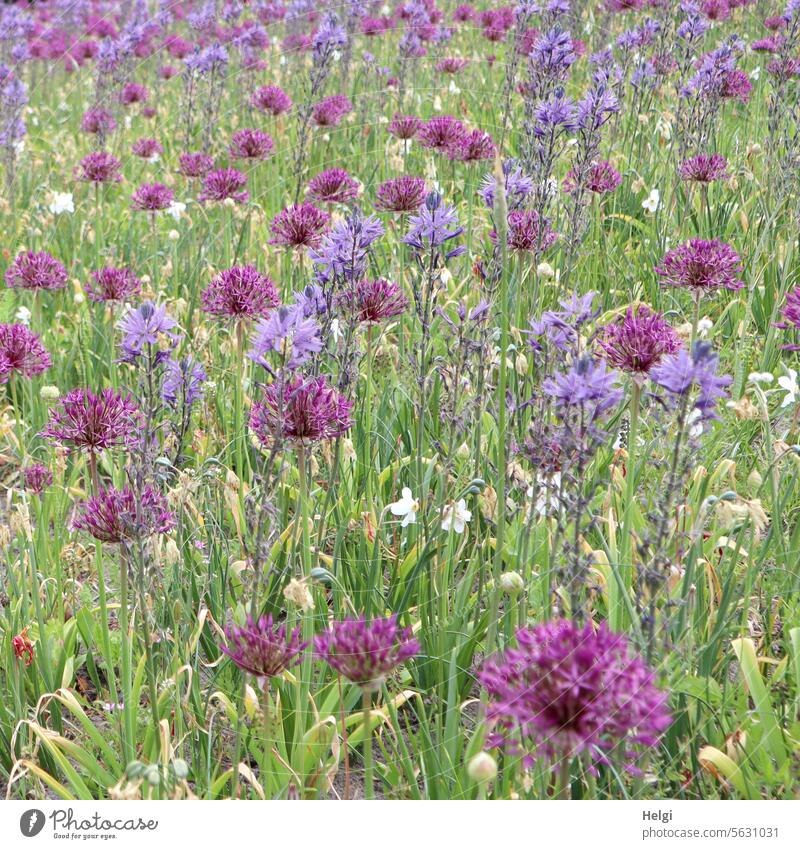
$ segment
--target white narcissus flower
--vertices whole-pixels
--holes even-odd
[[[701,338],[705,338],[709,332],[713,327],[713,321],[707,317],[703,317],[698,321],[697,330],[698,336]]]
[[[30,325],[32,314],[28,308],[24,306],[20,306],[17,311],[15,315],[15,321],[26,326]]]
[[[67,213],[72,214],[75,210],[72,193],[61,193],[57,192],[53,194],[53,199],[47,209],[53,214],[58,214]]]
[[[774,377],[771,373],[765,372],[751,372],[748,376],[748,381],[757,384],[769,384],[774,381]]]
[[[781,407],[786,407],[796,402],[798,394],[800,394],[800,388],[797,381],[797,371],[793,369],[787,369],[788,374],[778,378],[778,384],[786,393],[781,405]]]
[[[414,498],[410,488],[404,487],[401,492],[401,499],[388,505],[388,508],[393,516],[402,517],[401,527],[405,527],[416,522],[416,514],[419,508],[419,504],[418,500]]]
[[[691,437],[698,437],[702,435],[703,431],[703,424],[701,420],[702,413],[699,409],[695,407],[691,411],[687,417],[688,432]]]
[[[448,532],[452,529],[457,534],[463,533],[466,527],[466,523],[470,521],[472,517],[472,512],[466,508],[466,503],[465,499],[461,499],[457,502],[451,502],[443,508],[441,526],[442,530]]]
[[[642,207],[651,213],[655,213],[659,207],[660,203],[660,193],[658,189],[652,189],[647,199],[642,202]]]

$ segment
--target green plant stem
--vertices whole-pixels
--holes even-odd
[[[362,692],[363,715],[364,731],[363,752],[365,772],[365,797],[368,801],[374,799],[372,735],[371,728],[371,694],[369,690],[365,688]]]

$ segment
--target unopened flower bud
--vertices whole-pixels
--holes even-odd
[[[524,581],[521,575],[515,571],[501,573],[499,580],[501,589],[506,593],[510,595],[516,595],[524,589]]]
[[[483,751],[474,756],[469,762],[467,769],[468,774],[471,780],[480,783],[490,782],[496,778],[498,770],[496,760],[487,752]]]

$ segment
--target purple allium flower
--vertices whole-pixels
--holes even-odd
[[[180,406],[190,407],[203,396],[203,385],[207,379],[207,374],[204,368],[189,357],[178,360],[170,359],[165,362],[161,392],[162,398],[167,405],[174,409]]]
[[[622,393],[617,386],[617,372],[607,370],[606,360],[595,360],[590,357],[583,357],[576,360],[568,372],[559,374],[545,380],[542,385],[544,392],[555,398],[556,404],[562,411],[574,407],[591,407],[593,411],[592,418],[597,418],[618,402],[622,398]]]
[[[435,192],[430,192],[427,197],[424,205],[419,209],[418,213],[410,218],[408,232],[402,241],[419,251],[423,251],[439,247],[463,234],[463,228],[459,224],[455,208],[445,204],[439,194]],[[460,255],[465,249],[462,245],[446,253],[446,259]]]
[[[135,190],[132,196],[132,200],[131,205],[134,210],[148,212],[154,212],[166,209],[171,205],[174,199],[174,194],[172,190],[163,184],[159,183],[144,183]]]
[[[469,59],[458,57],[447,57],[436,63],[435,68],[438,71],[442,73],[454,75],[459,73],[469,65]]]
[[[350,681],[369,691],[379,690],[387,676],[399,666],[420,652],[421,646],[413,636],[411,628],[401,629],[397,623],[397,615],[386,618],[380,618],[367,621],[363,615],[357,619],[347,619],[331,623],[331,628],[313,638],[316,655],[327,662],[331,667]]]
[[[664,356],[674,354],[681,345],[678,335],[661,314],[641,304],[634,312],[634,307],[629,307],[625,314],[613,323],[604,327],[598,339],[598,344],[608,362],[614,367],[636,375],[643,375],[660,362]]]
[[[690,288],[697,292],[723,288],[734,290],[742,288],[744,284],[739,277],[742,268],[740,258],[730,245],[716,239],[712,240],[694,239],[669,251],[655,269],[664,284]]]
[[[359,324],[378,324],[403,313],[408,307],[408,299],[397,284],[381,278],[374,280],[363,279],[358,282],[353,289],[349,289],[343,292],[338,300],[341,310],[353,318]]]
[[[466,132],[446,147],[446,152],[449,159],[465,162],[476,162],[493,158],[495,153],[495,144],[490,134],[479,130],[474,130]]]
[[[74,389],[65,396],[51,413],[50,421],[40,434],[44,437],[52,439],[68,447],[95,453],[115,447],[132,447],[138,444],[144,422],[142,414],[129,396],[122,396],[110,389],[103,390],[97,395],[86,389]]]
[[[781,320],[775,323],[775,327],[786,330],[791,329],[796,331],[800,329],[800,287],[798,287],[788,293],[786,297],[786,301],[781,311]],[[781,346],[785,350],[800,351],[800,345],[791,343]]]
[[[316,202],[329,203],[348,203],[357,197],[359,190],[359,184],[344,169],[334,168],[322,172],[311,179],[308,186],[308,196]]]
[[[509,249],[515,252],[529,252],[539,254],[554,244],[558,237],[551,229],[549,223],[545,219],[543,227],[537,212],[533,210],[515,210],[508,214],[507,242]],[[490,237],[495,244],[498,238],[496,231],[491,231]]]
[[[679,173],[682,180],[700,183],[708,183],[727,178],[727,160],[721,154],[700,154],[683,161],[680,166]]]
[[[649,377],[673,396],[684,396],[696,385],[699,390],[695,405],[703,421],[715,418],[716,402],[727,395],[725,389],[733,381],[729,375],[717,375],[718,357],[714,354],[710,343],[696,342],[690,352],[681,347],[675,354],[665,358],[649,372]]]
[[[629,769],[635,769],[636,749],[655,746],[671,721],[665,693],[656,687],[654,673],[632,648],[624,635],[612,633],[604,623],[596,630],[591,622],[582,627],[571,621],[561,619],[516,631],[517,647],[489,657],[478,672],[478,678],[489,694],[488,717],[494,728],[492,742],[515,755],[522,755],[524,763],[529,766],[539,757],[554,761],[573,758],[585,752],[593,762],[605,763],[614,755],[622,756]]]
[[[141,292],[142,281],[128,268],[107,266],[97,271],[92,272],[90,281],[85,284],[85,290],[89,299],[94,302],[102,302],[125,301]]]
[[[343,435],[352,427],[352,402],[329,386],[324,375],[316,378],[298,376],[287,384],[273,383],[267,386],[262,400],[253,405],[248,424],[262,445],[269,445],[275,440],[288,440],[302,444],[331,439]]]
[[[287,634],[286,624],[275,626],[271,615],[260,617],[256,623],[251,616],[247,617],[246,625],[242,627],[232,622],[224,629],[228,644],[221,646],[222,651],[229,656],[239,668],[251,674],[261,681],[279,675],[285,670],[296,666],[301,660],[301,654],[309,643],[301,641],[301,628],[299,627]]]
[[[505,190],[508,209],[513,210],[520,207],[533,190],[533,180],[523,172],[521,168],[515,160],[506,160],[503,164],[503,171],[505,179]],[[484,179],[477,192],[488,208],[493,209],[496,191],[496,182],[494,174],[489,173]]]
[[[179,172],[185,177],[192,179],[201,178],[207,175],[214,167],[214,160],[210,155],[200,152],[187,152],[181,154],[179,158]]]
[[[250,102],[253,107],[259,111],[276,117],[292,108],[292,100],[280,87],[272,85],[258,88],[253,92]]]
[[[320,127],[334,127],[338,125],[344,116],[353,110],[353,104],[345,95],[330,95],[319,102],[313,107],[312,114],[312,118],[315,124]]]
[[[113,182],[119,182],[123,179],[119,171],[122,162],[108,152],[98,151],[87,155],[81,160],[74,173],[75,179],[84,182],[100,183]]]
[[[121,491],[109,486],[80,504],[72,523],[73,530],[83,530],[99,541],[111,544],[122,544],[146,538],[155,534],[166,534],[176,526],[175,514],[170,511],[165,497],[149,485],[144,487],[139,498],[127,485]]]
[[[114,131],[117,125],[112,113],[107,109],[99,107],[95,107],[86,111],[82,118],[80,127],[82,131],[90,134],[101,135],[106,135]]]
[[[264,316],[280,303],[276,287],[270,278],[262,274],[252,265],[233,267],[220,272],[203,292],[201,296],[203,310],[215,316],[237,320]]]
[[[381,210],[389,212],[399,213],[416,212],[425,201],[426,193],[426,184],[423,178],[405,176],[384,181],[378,188],[376,192],[376,207]]]
[[[30,378],[41,373],[52,365],[51,358],[38,336],[23,324],[0,324],[0,384],[6,384],[14,373]]]
[[[124,105],[129,105],[146,102],[149,98],[149,92],[146,86],[133,82],[129,82],[124,85],[120,94],[120,103]]]
[[[722,97],[728,99],[737,99],[743,103],[747,103],[752,89],[752,84],[746,72],[739,69],[733,69],[727,73],[721,92]]]
[[[229,148],[230,155],[235,159],[246,159],[263,160],[271,156],[274,150],[274,143],[272,137],[267,133],[254,129],[242,129],[233,134]]]
[[[143,354],[148,347],[156,348],[155,361],[161,362],[169,357],[169,351],[174,347],[180,336],[172,331],[178,324],[166,311],[166,306],[147,301],[137,308],[129,310],[118,325],[123,337],[120,345],[123,353],[122,362],[133,362]]]
[[[268,353],[275,351],[284,359],[286,368],[294,369],[306,362],[313,354],[319,352],[323,346],[319,326],[313,318],[306,318],[300,305],[279,307],[256,325],[251,341],[252,349],[248,355],[255,362],[269,369]]]
[[[23,479],[24,487],[26,491],[40,496],[53,482],[53,476],[51,471],[45,465],[36,463],[23,469]]]
[[[268,240],[270,244],[292,248],[310,247],[314,248],[319,246],[322,236],[330,221],[330,216],[312,204],[304,203],[294,204],[283,210],[274,218],[271,224],[272,239]]]
[[[155,138],[142,138],[136,140],[133,144],[131,150],[134,155],[141,158],[150,159],[163,153],[163,147]]]
[[[417,133],[417,137],[421,145],[426,148],[443,151],[455,145],[466,135],[467,131],[462,122],[449,115],[435,117],[424,123]]]
[[[613,192],[622,183],[622,176],[608,161],[600,161],[591,164],[586,180],[586,189],[593,193],[602,195]],[[567,174],[563,184],[564,191],[568,193],[574,192],[576,187],[576,174],[571,170]]]
[[[230,198],[240,204],[244,203],[249,199],[249,194],[244,188],[247,182],[247,176],[234,168],[223,168],[209,172],[203,180],[203,189],[199,197],[200,201],[222,202]]]
[[[388,132],[392,135],[401,140],[407,140],[415,138],[424,123],[419,117],[395,114],[387,127]]]
[[[8,288],[17,288],[33,290],[52,290],[65,288],[68,277],[67,271],[64,265],[46,252],[36,252],[28,251],[19,254],[8,267],[5,274],[5,280]]]

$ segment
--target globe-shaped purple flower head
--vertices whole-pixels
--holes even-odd
[[[359,190],[359,184],[344,169],[334,168],[322,172],[311,179],[308,186],[308,195],[312,200],[322,203],[348,203],[357,197]]]
[[[684,181],[708,184],[720,180],[727,179],[727,160],[720,154],[700,154],[682,161],[679,170],[680,177]]]
[[[120,490],[110,487],[89,498],[79,506],[72,523],[73,529],[86,531],[97,540],[111,544],[122,544],[169,532],[177,525],[174,513],[169,510],[166,498],[151,486],[145,486],[139,496],[127,486]]]
[[[740,257],[731,246],[717,239],[711,240],[693,239],[669,251],[655,269],[664,284],[692,289],[696,294],[721,288],[732,290],[740,289],[744,285],[739,276],[742,269]]]
[[[315,653],[344,677],[368,691],[380,689],[387,676],[399,666],[420,652],[420,645],[412,635],[411,628],[402,629],[398,626],[396,614],[386,618],[379,618],[367,622],[363,615],[357,619],[347,619],[333,623],[330,629],[316,636],[314,640]]]
[[[671,721],[665,693],[656,687],[654,673],[630,646],[625,636],[611,632],[604,623],[596,630],[591,622],[582,627],[569,620],[556,620],[528,629],[517,630],[517,646],[486,659],[477,676],[489,694],[488,717],[493,726],[492,743],[522,757],[527,765],[540,758],[555,761],[573,758],[585,752],[592,761],[602,763],[618,758],[634,769],[638,750],[654,746]]]
[[[424,121],[418,117],[395,114],[393,118],[388,125],[387,129],[389,133],[398,139],[405,141],[415,138],[423,125]]]
[[[262,400],[253,404],[249,423],[251,429],[262,445],[270,445],[273,441],[285,439],[300,444],[306,444],[331,439],[344,434],[352,427],[352,403],[328,384],[324,376],[314,378],[300,376],[285,384],[275,382],[266,387]]]
[[[25,491],[37,495],[41,495],[53,482],[53,477],[52,473],[47,467],[42,464],[34,464],[23,469],[23,482]]]
[[[96,271],[92,272],[90,281],[86,283],[85,288],[88,298],[94,302],[124,302],[141,292],[141,281],[129,268],[108,266]]]
[[[36,252],[28,251],[19,254],[8,267],[5,274],[5,280],[8,288],[17,288],[35,290],[52,290],[66,287],[68,275],[64,265],[46,252]]]
[[[119,171],[121,167],[121,161],[111,154],[103,151],[97,151],[84,156],[75,170],[75,178],[83,182],[100,183],[119,182],[123,179]]]
[[[15,374],[30,378],[41,373],[51,366],[52,362],[49,354],[37,335],[24,325],[20,324],[0,324],[0,384],[6,384],[11,376]]]
[[[249,616],[244,627],[231,622],[225,629],[227,645],[221,646],[223,652],[228,655],[239,668],[253,675],[263,683],[268,679],[279,675],[285,670],[293,667],[301,661],[301,654],[309,643],[301,641],[301,627],[288,632],[285,624],[275,625],[271,615],[263,616],[256,620]]]
[[[133,447],[139,443],[141,431],[144,423],[143,416],[130,397],[120,395],[108,388],[96,395],[87,389],[75,389],[69,392],[51,413],[50,421],[43,430],[41,435],[69,448],[95,453],[108,449]]]
[[[271,224],[272,237],[269,244],[292,248],[315,248],[319,246],[323,235],[330,222],[330,216],[310,203],[300,203],[291,205],[276,215]]]
[[[785,330],[792,330],[796,331],[800,330],[800,287],[798,287],[788,293],[786,297],[786,301],[782,308],[780,321],[775,323],[775,327]],[[800,345],[793,343],[788,343],[781,346],[785,350],[800,350]]]
[[[364,279],[357,282],[354,288],[344,291],[338,300],[341,311],[361,324],[378,324],[403,313],[408,307],[408,299],[396,283],[380,278],[375,280]]]
[[[247,176],[234,168],[224,168],[209,172],[203,180],[203,187],[198,200],[205,202],[220,202],[230,199],[239,204],[245,203],[249,198],[249,194],[244,188],[247,182]]]
[[[289,110],[292,105],[292,100],[279,86],[265,86],[257,89],[253,92],[250,102],[253,107],[259,111],[273,116],[277,116]]]
[[[376,191],[376,207],[383,211],[395,213],[417,212],[425,201],[426,195],[426,184],[423,178],[408,176],[403,176],[388,180],[381,184]]]
[[[190,179],[195,179],[204,177],[214,168],[214,160],[210,155],[200,152],[185,152],[180,155],[179,160],[179,173]]]
[[[215,316],[237,320],[261,317],[266,315],[279,304],[280,300],[275,286],[270,278],[262,274],[252,265],[234,267],[222,271],[214,277],[201,296],[203,310]]]
[[[646,306],[642,305],[637,308],[629,307],[625,314],[613,323],[603,327],[597,343],[607,361],[616,368],[634,375],[644,376],[667,355],[675,353],[682,344],[676,332],[660,313],[651,310]]]
[[[264,160],[271,156],[274,150],[274,143],[272,137],[267,133],[254,129],[242,129],[233,134],[229,148],[230,155],[236,159]]]
[[[134,210],[148,212],[152,213],[166,209],[171,205],[174,199],[174,194],[172,190],[163,184],[159,183],[146,183],[139,186],[133,193],[131,205]]]

